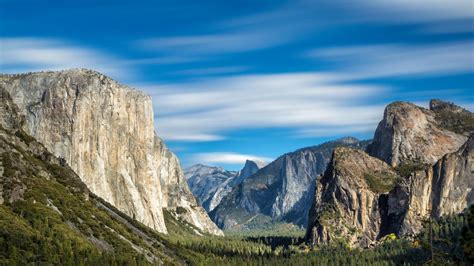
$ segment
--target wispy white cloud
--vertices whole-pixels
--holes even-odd
[[[474,18],[474,12],[473,14],[474,4],[472,0],[454,0],[450,1],[440,0],[425,0],[421,1],[403,0],[379,1],[367,0],[353,4],[358,6],[362,14],[371,15],[367,17],[367,19],[388,20],[397,23],[405,23],[408,21],[427,22],[453,20],[459,19]]]
[[[233,53],[239,53],[259,50],[274,47],[299,40],[303,36],[310,30],[318,26],[318,24],[312,23],[314,16],[309,16],[308,8],[314,10],[314,5],[310,5],[304,1],[294,1],[288,4],[276,4],[276,7],[252,14],[222,21],[210,25],[202,31],[209,32],[205,34],[181,35],[141,39],[135,42],[140,47],[152,51],[191,55],[211,55]]]
[[[170,140],[181,140],[188,139],[194,141],[199,140],[206,141],[221,139],[225,132],[244,128],[291,127],[297,131],[320,127],[343,128],[352,128],[356,130],[364,126],[370,126],[374,128],[382,113],[384,106],[375,99],[384,97],[388,89],[383,87],[346,84],[339,84],[340,78],[335,75],[320,73],[291,73],[287,74],[245,75],[181,84],[151,86],[141,85],[156,99],[154,108],[156,117],[156,128],[164,138]],[[328,130],[327,135],[333,134]]]
[[[193,35],[175,36],[145,39],[137,41],[138,46],[147,50],[177,54],[192,55],[200,55],[219,54],[244,52],[263,49],[275,46],[288,41],[285,30],[277,31],[270,31],[260,28],[247,30],[245,29],[220,31],[213,34],[203,35]]]
[[[179,141],[186,142],[205,142],[216,141],[225,139],[225,137],[221,135],[214,134],[200,133],[195,131],[187,132],[176,132],[164,130],[160,130],[168,127],[163,125],[159,122],[156,122],[156,128],[158,128],[158,134],[163,138],[167,140]]]
[[[347,73],[347,79],[352,80],[357,79],[415,75],[419,76],[442,75],[447,75],[455,73],[469,73],[474,71],[474,41],[463,41],[461,42],[442,43],[436,44],[412,45],[393,44],[358,46],[347,46],[328,48],[319,48],[309,53],[310,56],[329,60],[338,63],[342,63],[338,70],[340,72]]]
[[[121,65],[135,66],[140,65],[162,65],[183,64],[197,61],[202,60],[200,57],[192,56],[183,56],[175,55],[167,56],[169,55],[165,56],[161,56],[144,58],[134,59],[125,60],[121,62]]]
[[[212,152],[208,153],[198,153],[193,156],[193,161],[208,164],[243,164],[247,160],[259,161],[264,162],[269,162],[273,160],[272,158],[256,156],[254,155],[242,154],[230,152]]]
[[[163,36],[152,38],[148,38],[136,41],[139,47],[152,51],[172,53],[178,55],[209,55],[246,52],[264,49],[298,41],[318,33],[318,31],[349,24],[368,23],[399,24],[417,24],[419,31],[434,34],[456,32],[473,32],[474,4],[472,0],[428,0],[420,1],[404,0],[382,1],[367,0],[357,1],[337,1],[321,0],[316,4],[309,0],[296,0],[286,3],[277,5],[273,8],[251,14],[222,21],[209,25],[205,30],[206,34]]]
[[[91,68],[113,76],[123,76],[129,73],[129,71],[125,71],[115,64],[120,60],[112,56],[94,49],[86,48],[55,39],[39,38],[0,38],[0,68],[2,72],[9,73],[29,71],[50,70],[58,70],[70,68]]]
[[[249,67],[241,66],[228,66],[224,67],[213,67],[201,68],[185,69],[173,72],[175,74],[188,75],[192,76],[197,75],[210,75],[225,74],[229,74],[242,72],[249,69],[247,68]]]
[[[200,60],[200,58],[195,56],[166,55],[154,57],[125,59],[108,53],[98,49],[87,47],[69,42],[65,40],[46,38],[20,37],[12,38],[0,38],[0,71],[4,73],[14,73],[34,71],[53,70],[60,70],[72,68],[88,68],[96,70],[108,75],[122,79],[128,79],[133,76],[137,67],[145,65],[159,65],[182,64]]]

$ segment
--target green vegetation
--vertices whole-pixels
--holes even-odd
[[[160,260],[169,263],[182,261],[181,257],[174,252],[162,249],[164,240],[156,233],[135,221],[131,223],[123,220],[124,214],[119,212],[90,193],[85,186],[70,168],[56,164],[60,161],[49,153],[41,150],[37,143],[32,144],[36,153],[13,144],[24,139],[4,130],[0,134],[0,164],[4,169],[3,176],[0,180],[0,185],[4,202],[0,207],[0,265],[24,265],[33,263],[43,265],[141,265]],[[153,240],[142,237],[138,232],[153,235]]]
[[[34,148],[35,152],[12,144],[21,137],[0,130],[0,163],[5,168],[0,184],[4,201],[0,206],[0,265],[152,265],[161,262],[166,265],[179,264],[204,265],[377,265],[420,264],[428,262],[431,257],[429,231],[424,231],[413,241],[388,237],[377,247],[369,250],[349,249],[343,243],[311,250],[304,241],[304,230],[283,223],[264,231],[250,231],[245,235],[230,233],[225,237],[220,237],[205,235],[192,225],[180,220],[176,214],[182,210],[164,210],[169,235],[160,234],[122,213],[108,203],[89,192],[74,172],[45,150]],[[461,239],[461,229],[467,220],[461,215],[444,219],[433,224],[435,262],[440,265],[461,263],[473,258],[474,207],[472,207]],[[257,222],[266,222],[265,217],[259,217]]]
[[[371,190],[377,193],[384,193],[388,192],[395,187],[396,184],[398,183],[399,179],[398,177],[392,174],[384,174],[365,173],[364,178],[366,182],[370,189]]]
[[[304,234],[304,230],[300,227],[291,223],[276,221],[270,217],[262,214],[258,214],[252,216],[246,223],[238,225],[226,230],[225,233],[227,235],[235,235],[258,236],[274,235],[283,236],[292,236]]]
[[[429,263],[431,259],[431,251],[428,221],[421,234],[413,240],[399,239],[393,234],[386,236],[380,245],[372,249],[351,249],[342,243],[318,248],[311,250],[305,243],[302,235],[288,236],[243,236],[231,235],[224,238],[207,236],[201,237],[181,235],[181,236],[171,233],[169,237],[176,247],[187,249],[192,262],[199,265],[320,265],[398,265],[405,264],[418,265]],[[461,231],[465,223],[464,215],[458,215],[433,222],[433,245],[435,264],[440,265],[462,264],[467,261],[460,243]]]
[[[440,126],[448,130],[461,134],[472,132],[474,132],[474,115],[466,110],[460,111],[461,110],[456,111],[449,108],[445,109],[435,110],[435,117],[438,122]]]
[[[462,248],[466,258],[469,262],[474,263],[474,205],[471,205],[468,212],[466,219],[466,225],[463,229],[462,234],[461,241]]]
[[[19,137],[22,140],[27,144],[31,143],[31,142],[35,141],[35,139],[27,134],[21,129],[15,132],[15,136]]]
[[[448,265],[467,260],[463,250],[461,242],[463,228],[466,227],[466,215],[462,214],[463,215],[448,216],[432,222],[431,229],[432,227],[433,241],[433,255],[436,264]],[[416,246],[420,246],[424,252],[428,252],[429,256],[428,261],[430,261],[431,257],[430,224],[429,220],[424,222],[424,228],[413,243]]]
[[[429,167],[421,162],[415,161],[407,161],[403,162],[399,165],[394,168],[401,177],[406,177],[413,173],[417,171],[421,171]]]

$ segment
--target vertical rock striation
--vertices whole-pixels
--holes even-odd
[[[214,234],[221,234],[220,230],[212,223],[189,191],[177,158],[155,134],[151,98],[139,91],[128,88],[101,74],[93,71],[80,69],[56,72],[44,72],[14,75],[0,75],[0,86],[8,91],[25,118],[25,130],[57,156],[65,159],[71,167],[81,178],[91,191],[112,204],[125,213],[160,232],[167,232],[162,210],[166,208],[173,210],[180,207],[187,211],[181,212],[182,217],[202,230]]]
[[[310,211],[308,233],[312,245],[327,244],[342,241],[351,246],[368,247],[374,245],[379,233],[382,221],[379,200],[382,195],[390,190],[398,180],[398,176],[392,168],[384,162],[367,154],[362,150],[340,147],[335,149],[332,159],[326,171],[317,186],[314,203]]]
[[[214,198],[217,192],[222,190],[229,181],[231,179],[236,177],[237,172],[227,171],[221,167],[213,167],[200,164],[197,164],[185,169],[185,175],[189,186],[195,197],[199,200],[203,207],[209,212],[215,207]]]
[[[313,244],[327,243],[337,240],[342,240],[353,246],[367,247],[375,244],[377,240],[388,234],[393,233],[399,236],[412,236],[418,233],[422,227],[422,221],[431,217],[436,218],[461,212],[468,206],[474,203],[474,157],[473,152],[474,140],[474,117],[472,113],[460,107],[437,100],[432,100],[429,110],[407,103],[398,102],[388,105],[376,131],[373,143],[367,149],[369,154],[362,152],[346,152],[336,149],[330,166],[318,186],[313,205],[310,212],[310,225],[307,231],[308,241]],[[367,228],[362,221],[371,225]]]
[[[389,218],[390,224],[387,224],[387,233],[395,233],[401,236],[413,236],[421,230],[422,226],[422,221],[430,217],[435,218],[460,213],[468,206],[474,202],[474,134],[469,139],[458,151],[445,155],[433,165],[421,170],[416,171],[412,173],[391,192],[388,197],[387,214]]]
[[[192,192],[199,200],[206,211],[210,212],[221,202],[222,198],[230,192],[233,187],[237,186],[250,176],[266,165],[266,162],[246,160],[244,167],[238,172],[224,170],[222,167],[211,167],[200,164],[194,165],[186,169],[185,170],[185,175]]]
[[[311,147],[304,148],[281,156],[246,179],[239,185],[234,187],[222,200],[220,204],[210,213],[211,218],[222,228],[230,228],[246,224],[253,220],[258,216],[265,216],[277,222],[287,222],[303,226],[307,224],[308,214],[311,205],[317,176],[323,173],[331,157],[332,151],[338,146],[348,146],[365,149],[368,142],[350,138],[345,138]]]
[[[457,151],[467,140],[466,136],[448,130],[440,126],[440,121],[437,121],[436,113],[410,103],[402,102],[395,102],[386,107],[383,120],[379,123],[374,136],[373,142],[369,148],[369,154],[382,160],[394,166],[398,165],[402,162],[411,161],[432,164],[448,153]]]

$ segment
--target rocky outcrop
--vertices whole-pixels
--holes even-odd
[[[199,164],[190,167],[185,170],[185,175],[188,181],[188,183],[194,195],[198,198],[202,205],[206,210],[208,212],[212,211],[221,201],[223,197],[227,195],[232,189],[233,187],[237,186],[250,176],[266,165],[266,162],[246,160],[244,167],[239,172],[227,171],[220,167],[212,167]]]
[[[399,178],[396,172],[386,163],[376,158],[370,156],[363,151],[349,148],[340,147],[335,149],[332,159],[324,175],[318,183],[315,195],[315,199],[309,217],[308,236],[311,240],[312,245],[328,244],[342,241],[351,246],[369,247],[375,243],[379,234],[382,220],[379,202],[380,196],[391,190]]]
[[[469,139],[458,151],[445,155],[433,165],[423,170],[418,170],[411,174],[392,191],[389,193],[387,204],[387,212],[389,224],[386,225],[386,233],[395,233],[400,236],[412,236],[419,232],[422,228],[422,221],[430,218],[439,218],[443,216],[455,214],[462,212],[468,206],[474,203],[474,134]]]
[[[466,142],[467,138],[465,135],[461,135],[442,127],[440,122],[437,118],[435,111],[425,109],[410,103],[402,102],[396,102],[387,106],[385,110],[384,117],[377,127],[374,137],[373,142],[368,150],[370,155],[381,159],[393,166],[399,165],[400,163],[409,161],[433,164],[447,153],[451,153],[456,151]],[[431,106],[437,106],[439,111],[440,104]]]
[[[214,198],[217,191],[222,191],[223,185],[225,183],[230,179],[236,177],[237,173],[238,172],[228,171],[221,167],[213,167],[200,164],[197,164],[185,169],[185,175],[189,186],[191,190],[194,195],[199,201],[203,207],[208,212],[215,207]]]
[[[262,161],[258,161],[246,160],[246,161],[243,168],[237,173],[236,177],[232,179],[229,185],[233,187],[240,184],[244,180],[250,176],[254,174],[262,168],[266,166],[267,164],[268,163]]]
[[[310,215],[310,225],[307,231],[308,241],[313,244],[319,244],[342,240],[353,246],[369,247],[383,236],[393,233],[400,237],[416,235],[420,231],[424,220],[462,212],[466,207],[474,203],[473,138],[472,130],[474,123],[473,114],[460,107],[436,100],[431,102],[429,110],[407,103],[396,102],[387,106],[383,119],[376,130],[374,141],[367,149],[371,156],[360,151],[354,152],[342,152],[338,149],[334,152],[333,161],[318,185]]]
[[[128,88],[99,73],[88,70],[70,70],[58,72],[45,72],[16,75],[0,75],[0,87],[9,92],[25,119],[25,131],[42,143],[55,155],[64,159],[81,178],[91,191],[104,199],[125,213],[160,232],[167,232],[163,216],[162,209],[179,210],[180,216],[203,231],[214,234],[223,233],[214,225],[189,191],[177,158],[155,134],[151,98],[139,91]]]
[[[298,150],[280,157],[243,181],[240,185],[233,187],[232,191],[222,199],[221,203],[210,213],[211,218],[217,223],[219,227],[228,229],[246,224],[257,216],[262,215],[270,218],[274,221],[283,221],[303,226],[307,224],[308,212],[312,202],[316,177],[324,172],[329,161],[334,148],[340,145],[365,148],[368,142],[362,142],[352,138],[345,138],[340,140]]]
[[[84,263],[106,265],[116,264],[119,257],[122,264],[159,265],[172,264],[186,265],[181,250],[167,247],[168,243],[156,232],[134,220],[91,192],[64,160],[55,156],[40,143],[23,131],[24,118],[5,89],[0,86],[0,238],[9,240],[2,242],[2,265],[24,265],[41,263],[47,265],[80,264]],[[180,223],[184,227],[193,227],[189,224]],[[16,256],[11,250],[21,255]]]
[[[430,100],[430,110],[434,112],[436,120],[439,126],[450,131],[467,136],[474,132],[474,115],[469,111],[463,108],[452,103],[446,102],[439,100]]]

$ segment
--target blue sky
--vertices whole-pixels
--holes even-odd
[[[386,104],[397,100],[410,101],[425,106],[432,97],[452,101],[474,110],[474,64],[474,2],[470,0],[427,0],[419,1],[399,0],[377,1],[153,1],[42,1],[0,0],[0,71],[6,73],[81,67],[95,69],[121,82],[145,91],[153,97],[157,132],[178,155],[185,167],[197,162],[238,169],[246,158],[271,160],[286,152],[348,135],[364,139],[371,138]]]

